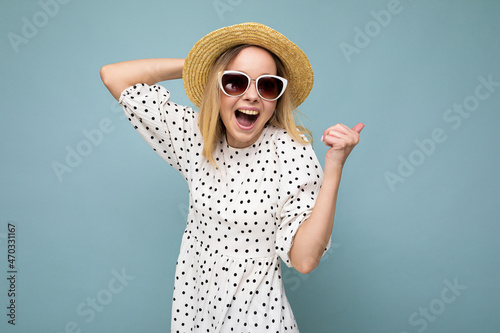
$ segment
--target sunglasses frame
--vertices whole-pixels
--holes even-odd
[[[257,94],[259,95],[259,97],[267,101],[274,101],[280,98],[283,94],[287,86],[287,79],[276,75],[271,75],[267,74],[259,76],[255,79],[251,79],[250,76],[243,72],[231,70],[227,70],[222,72],[220,76],[219,83],[221,89],[224,94],[230,97],[239,97],[245,94],[248,90],[252,81],[255,81]],[[231,95],[226,92],[222,84],[222,79],[225,74],[239,74],[245,76],[248,80],[248,84],[245,90],[241,94],[235,95]],[[277,97],[272,99],[269,99],[262,96],[259,91],[258,86],[259,79],[264,78],[269,78],[267,77],[278,79],[283,83],[283,87],[281,91]]]

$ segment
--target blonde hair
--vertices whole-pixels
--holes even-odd
[[[243,44],[233,47],[222,54],[217,60],[211,70],[204,90],[203,97],[200,107],[199,126],[204,142],[202,154],[211,164],[216,165],[213,156],[213,152],[218,142],[225,133],[225,127],[220,116],[220,104],[219,73],[223,72],[229,65],[230,63],[243,49],[254,45]],[[291,138],[303,144],[312,141],[312,137],[311,132],[304,127],[298,118],[298,111],[291,101],[291,93],[290,89],[286,89],[282,96],[278,100],[276,106],[276,111],[269,120],[268,124],[276,127],[285,129]],[[287,78],[286,69],[278,57],[271,52],[266,50],[272,55],[275,61],[277,69],[277,75]]]

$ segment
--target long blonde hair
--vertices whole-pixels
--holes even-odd
[[[204,142],[202,154],[211,164],[216,165],[213,156],[213,152],[218,142],[225,133],[225,127],[220,116],[220,104],[219,73],[224,71],[228,67],[231,62],[243,49],[254,45],[245,44],[236,46],[228,50],[219,57],[215,63],[208,77],[208,80],[204,90],[203,99],[200,106],[199,126]],[[297,125],[297,122],[301,124],[296,107],[292,104],[290,96],[290,89],[286,89],[282,96],[278,100],[276,107],[276,111],[267,123],[279,128],[284,128],[293,139],[303,144],[311,141],[312,137],[311,132],[301,125]],[[286,70],[279,58],[267,50],[272,55],[275,61],[277,69],[277,75],[287,78]]]

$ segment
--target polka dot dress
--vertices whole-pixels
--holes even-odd
[[[289,253],[295,233],[302,222],[310,215],[321,184],[322,171],[311,146],[297,143],[284,130],[267,125],[257,142],[246,148],[238,149],[230,147],[223,137],[217,146],[214,155],[218,170],[202,156],[203,141],[198,126],[198,113],[189,108],[180,106],[170,101],[170,93],[160,85],[138,84],[126,89],[121,95],[119,101],[133,126],[156,152],[183,175],[189,185],[189,212],[176,269],[172,311],[171,332],[298,332],[298,327],[285,293],[281,275],[280,258],[290,267]]]

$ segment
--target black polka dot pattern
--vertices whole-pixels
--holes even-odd
[[[119,100],[129,120],[140,134],[159,155],[183,175],[189,186],[189,212],[176,269],[172,313],[172,332],[298,332],[297,325],[285,293],[281,277],[281,260],[290,267],[289,252],[297,229],[310,215],[321,184],[322,170],[311,146],[297,143],[284,130],[270,126],[266,127],[257,142],[247,148],[239,149],[230,147],[224,139],[219,142],[213,154],[219,169],[212,166],[201,154],[203,142],[198,126],[198,113],[169,101],[170,93],[160,85],[138,84],[125,90]]]

